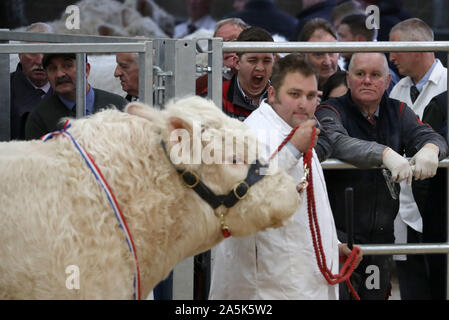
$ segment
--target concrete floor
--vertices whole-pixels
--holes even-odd
[[[173,289],[173,300],[193,300],[193,256],[183,261],[176,266],[174,270]],[[395,271],[394,269],[392,280],[392,295],[389,300],[400,300],[399,286]],[[213,256],[213,250],[212,252],[212,258]]]
[[[178,264],[175,268],[173,274],[173,300],[193,300],[193,257],[190,257]]]

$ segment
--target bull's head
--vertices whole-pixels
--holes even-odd
[[[223,236],[245,236],[269,227],[280,227],[296,210],[299,204],[299,199],[293,179],[282,170],[270,167],[258,158],[258,142],[246,125],[225,115],[211,101],[198,97],[190,97],[168,104],[162,115],[156,110],[137,104],[132,104],[127,107],[128,113],[139,115],[153,121],[165,123],[161,128],[161,148],[174,169],[179,173],[180,181],[188,188],[195,192],[208,204],[220,221]]]

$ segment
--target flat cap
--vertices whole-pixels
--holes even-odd
[[[52,58],[57,57],[62,57],[70,59],[75,59],[76,61],[76,54],[74,53],[47,53],[49,54],[44,54],[42,61],[43,68],[46,69],[48,65],[49,65]]]

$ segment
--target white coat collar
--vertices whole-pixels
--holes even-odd
[[[267,101],[267,99],[264,99],[257,110],[261,113],[262,116],[267,118],[268,119],[272,119],[272,121],[275,125],[277,129],[281,134],[282,136],[286,136],[290,133],[293,128],[282,119]]]
[[[438,62],[437,63],[431,74],[427,83],[428,84],[425,84],[423,88],[429,85],[429,83],[432,83],[437,86],[443,76],[443,72],[444,74],[446,72],[444,67],[440,61],[439,59],[434,59]],[[410,76],[407,76],[401,85],[402,87],[409,88],[414,85],[414,84]]]

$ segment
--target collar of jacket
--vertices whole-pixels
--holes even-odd
[[[259,105],[256,106],[248,102],[249,98],[244,97],[242,93],[239,88],[239,86],[237,83],[238,79],[237,78],[237,74],[235,74],[230,81],[230,83],[228,91],[227,98],[232,104],[237,105],[237,106],[250,111],[253,111],[258,108],[263,99],[267,98],[267,87],[264,92],[261,96],[259,101]]]
[[[340,100],[340,104],[347,106],[350,112],[359,114],[362,118],[366,119],[363,114],[363,111],[356,105],[352,99],[351,93],[352,92],[348,89],[347,93],[343,96],[336,99]],[[384,94],[383,94],[377,110],[374,114],[378,117],[380,117],[382,113],[382,105],[386,105],[388,97],[385,91]]]

